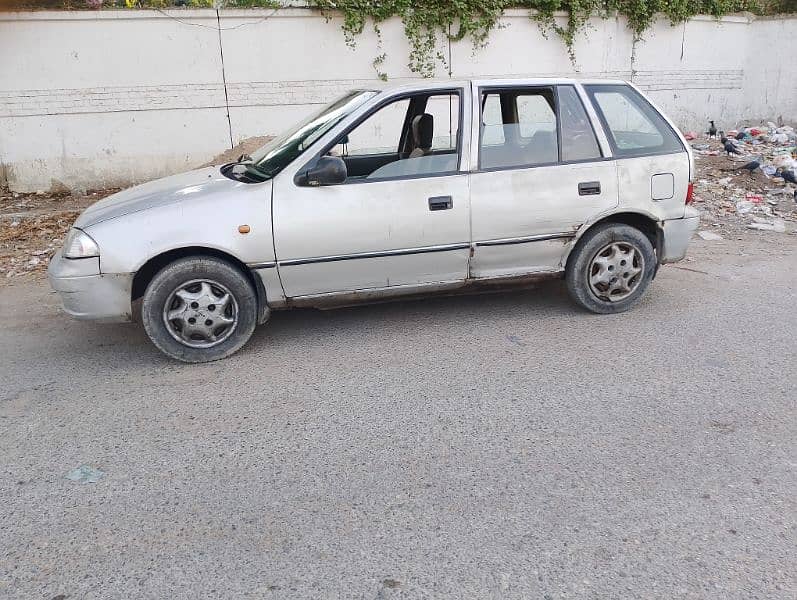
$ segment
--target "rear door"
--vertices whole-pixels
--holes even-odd
[[[585,106],[581,90],[574,85],[504,86],[484,85],[476,88],[474,110],[480,115],[478,136],[474,135],[474,147],[478,166],[471,176],[472,232],[474,251],[470,266],[470,276],[474,278],[517,275],[560,270],[567,243],[573,238],[581,225],[618,205],[618,194],[616,166],[607,143],[600,144]]]

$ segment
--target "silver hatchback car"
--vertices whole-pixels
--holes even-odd
[[[564,79],[515,79],[431,82],[347,93],[253,154],[234,163],[192,171],[124,190],[91,206],[77,219],[62,249],[50,262],[49,277],[67,312],[80,319],[130,321],[140,301],[141,320],[151,341],[168,356],[191,363],[224,358],[242,347],[271,310],[299,306],[325,307],[399,296],[475,289],[489,285],[523,285],[543,277],[564,277],[574,302],[595,313],[618,313],[637,303],[661,264],[682,259],[699,219],[691,203],[694,163],[690,148],[676,127],[635,86],[619,81],[579,81]]]

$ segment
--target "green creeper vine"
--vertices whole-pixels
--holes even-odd
[[[309,5],[319,9],[329,17],[334,11],[343,15],[343,31],[347,43],[353,46],[357,37],[370,21],[379,35],[379,24],[393,17],[399,17],[403,22],[405,33],[410,43],[409,69],[423,76],[433,76],[438,65],[446,66],[446,57],[439,52],[439,41],[447,39],[456,41],[469,37],[475,48],[484,47],[491,31],[499,25],[499,20],[507,8],[528,8],[530,18],[538,22],[544,36],[549,31],[555,32],[565,43],[571,60],[575,62],[574,45],[577,36],[586,26],[592,15],[606,16],[617,14],[626,17],[629,27],[637,40],[649,28],[658,13],[664,14],[673,25],[684,21],[697,14],[708,14],[716,16],[758,8],[757,0],[309,0]],[[554,16],[558,12],[565,12],[565,24],[560,24]],[[375,70],[385,60],[383,53],[374,62]]]

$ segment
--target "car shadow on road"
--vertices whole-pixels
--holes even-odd
[[[529,288],[456,295],[439,295],[416,299],[401,299],[322,310],[314,309],[275,310],[266,325],[258,328],[246,348],[250,352],[263,351],[267,348],[307,342],[320,336],[347,331],[368,331],[370,335],[383,333],[388,336],[395,336],[398,330],[406,336],[458,322],[478,321],[487,314],[493,318],[521,314],[535,319],[583,312],[570,301],[563,282],[559,281],[540,282]]]
[[[441,295],[409,300],[396,300],[323,310],[305,308],[273,311],[269,321],[256,329],[252,338],[236,356],[240,359],[256,359],[277,350],[291,354],[316,344],[321,339],[335,337],[338,343],[356,344],[363,335],[391,340],[398,335],[410,338],[436,331],[442,335],[448,330],[463,323],[472,328],[497,327],[504,321],[511,325],[520,320],[555,320],[569,323],[573,320],[592,316],[576,306],[569,298],[563,281],[545,281],[524,289],[493,291],[462,295]],[[108,352],[114,352],[114,361],[129,367],[135,365],[144,367],[167,361],[175,366],[179,364],[165,358],[149,341],[140,323],[126,324],[104,324],[74,321],[65,327],[64,333],[70,340],[71,352],[88,361],[97,360],[108,361]],[[68,335],[73,328],[80,335]]]

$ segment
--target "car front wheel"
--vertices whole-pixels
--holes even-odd
[[[656,256],[652,244],[646,235],[634,227],[615,223],[607,223],[587,232],[577,244],[568,261],[566,273],[566,281],[569,293],[578,304],[590,311],[603,314],[623,312],[638,302],[655,274]]]
[[[195,363],[212,361],[227,357],[242,347],[252,335],[257,321],[257,296],[252,284],[239,269],[225,261],[214,257],[190,257],[177,260],[159,271],[146,288],[142,305],[142,319],[146,333],[156,347],[169,356],[181,361]]]

